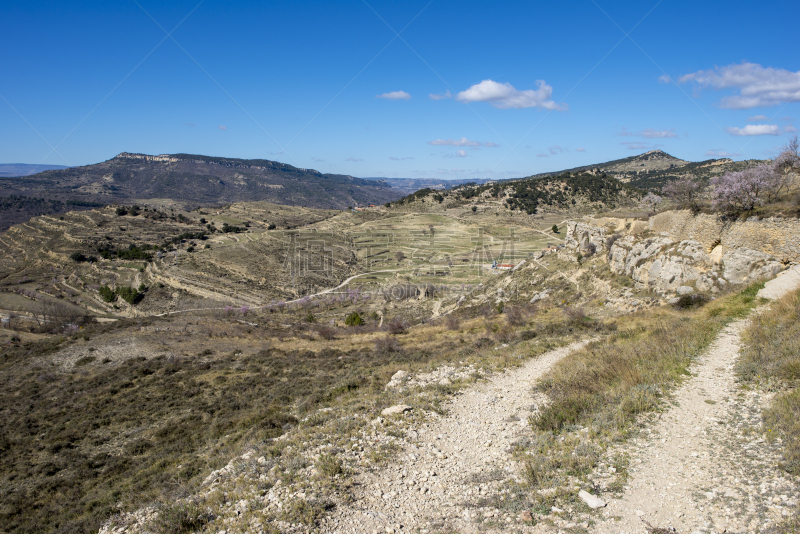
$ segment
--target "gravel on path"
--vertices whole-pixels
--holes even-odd
[[[600,515],[601,519],[593,532],[606,534],[648,533],[648,526],[681,533],[764,532],[790,513],[790,507],[797,505],[800,487],[796,480],[778,467],[781,455],[780,444],[763,439],[761,414],[769,399],[756,391],[742,391],[737,386],[734,368],[740,348],[740,334],[748,321],[740,320],[727,326],[707,351],[690,369],[693,376],[674,393],[675,404],[645,433],[622,447],[631,457],[628,483],[621,499],[611,501]]]
[[[423,534],[444,529],[464,533],[479,531],[477,520],[489,519],[495,525],[519,526],[516,513],[473,504],[483,496],[498,495],[505,481],[520,476],[509,452],[512,443],[529,433],[528,417],[545,398],[536,398],[532,392],[533,384],[557,362],[569,353],[585,346],[589,341],[582,341],[546,353],[530,361],[521,367],[498,375],[463,392],[449,403],[447,415],[408,432],[410,438],[391,464],[376,472],[361,473],[355,476],[356,493],[353,505],[336,509],[325,521],[320,531],[330,533],[392,533],[418,531]]]

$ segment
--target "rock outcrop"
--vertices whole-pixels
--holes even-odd
[[[569,222],[565,242],[568,250],[586,255],[593,253],[602,254],[613,272],[631,277],[638,289],[647,289],[663,294],[669,293],[688,294],[696,290],[702,292],[716,292],[728,284],[742,284],[775,277],[786,266],[772,254],[744,246],[728,247],[706,236],[707,244],[694,239],[677,240],[668,232],[649,237],[645,234],[640,236],[629,233],[630,226],[622,230],[611,222],[605,220],[603,225],[580,222]]]

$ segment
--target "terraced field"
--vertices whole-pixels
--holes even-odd
[[[316,210],[256,202],[184,212],[162,204],[145,204],[124,214],[115,208],[37,217],[0,234],[0,308],[30,318],[49,302],[72,307],[87,315],[113,318],[174,313],[187,310],[274,306],[315,295],[338,300],[354,293],[384,296],[365,304],[369,312],[379,312],[387,300],[402,301],[411,296],[409,287],[433,287],[436,294],[455,288],[472,287],[561,240],[551,229],[553,221],[503,213],[475,213],[463,208],[433,213],[411,213],[375,208],[365,211]],[[100,296],[101,287],[135,289],[144,295],[131,304],[120,298],[110,302]],[[434,309],[423,306],[415,311],[423,316]]]

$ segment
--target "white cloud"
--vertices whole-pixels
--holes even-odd
[[[460,139],[455,140],[453,139],[438,139],[433,141],[429,141],[428,144],[439,146],[457,146],[461,147],[466,146],[479,146],[482,144],[477,141],[467,139],[465,136]]]
[[[673,82],[671,81],[673,81],[671,77],[667,75],[663,75],[659,77],[658,82],[662,84],[668,84]]]
[[[750,136],[773,135],[775,136],[780,134],[780,128],[776,125],[760,124],[762,125],[748,125],[743,128],[730,127],[725,130],[732,135],[741,136]]]
[[[769,121],[770,119],[764,115],[758,115],[747,118],[748,122],[762,122]]]
[[[644,129],[639,135],[646,138],[677,138],[678,136],[675,132],[674,128],[669,128],[671,129],[664,130]]]
[[[469,147],[497,147],[501,146],[492,142],[481,142],[467,139],[465,136],[459,139],[438,139],[428,142],[428,144],[439,146]]]
[[[404,91],[393,91],[378,95],[374,98],[379,98],[393,100],[407,100],[411,98],[410,94]]]
[[[218,129],[223,131],[227,130],[227,126],[223,125],[220,125],[219,124]]]
[[[415,158],[411,157],[391,157],[390,155],[389,159],[391,160],[398,161],[411,160]]]
[[[621,132],[617,135],[629,137],[634,136],[648,138],[678,138],[674,128],[663,130],[657,130],[649,128],[638,132],[629,131],[623,127]]]
[[[561,153],[562,153],[566,150],[562,147],[557,145],[553,145],[548,147],[549,154],[554,155]]]
[[[711,149],[706,152],[706,156],[714,158],[727,158],[740,156],[741,154],[740,152],[732,153],[726,151],[722,149]]]
[[[700,87],[710,87],[717,90],[737,89],[740,94],[724,97],[720,103],[722,108],[745,109],[760,107],[767,107],[789,102],[800,102],[800,72],[792,72],[784,69],[766,68],[758,64],[743,62],[713,69],[697,71],[680,77],[678,82],[683,83],[690,81],[694,82]]]
[[[457,157],[465,157],[467,156],[467,152],[465,150],[461,149],[462,150],[458,150],[455,155]]]
[[[536,157],[549,157],[549,154],[542,153],[538,153],[537,152]]]
[[[438,94],[432,94],[434,93],[429,94],[429,98],[432,100],[436,100],[449,99],[453,96],[449,88],[446,92]]]
[[[360,162],[364,160],[360,158],[358,158],[349,157],[345,159],[345,161],[356,162]]]
[[[586,152],[586,149],[584,147],[580,147],[576,149],[576,152],[582,152],[580,153]]]
[[[560,105],[551,99],[552,93],[552,87],[546,84],[544,80],[537,80],[538,88],[520,91],[516,89],[509,83],[499,83],[488,79],[480,82],[457,94],[456,99],[463,103],[480,102],[489,102],[495,107],[502,109],[514,108],[518,109],[536,107],[551,110],[565,111],[569,108],[566,104]]]
[[[653,147],[645,143],[622,142],[621,144],[629,150],[651,150]]]
[[[317,162],[325,162],[326,160],[318,158],[312,158],[311,157],[312,161]]]

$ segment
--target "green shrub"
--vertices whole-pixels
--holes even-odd
[[[315,464],[317,472],[321,475],[330,477],[344,473],[343,466],[341,460],[332,455],[322,453]]]
[[[96,358],[92,356],[84,356],[75,361],[75,366],[78,367],[86,365],[96,360]]]
[[[107,286],[105,284],[98,289],[99,293],[103,300],[110,303],[115,301],[117,297],[116,293]]]
[[[345,326],[356,326],[363,325],[364,321],[358,312],[353,312],[347,316],[345,320]]]
[[[128,303],[134,305],[141,301],[144,295],[139,293],[136,289],[131,288],[127,286],[118,287],[115,291],[115,293]]]

